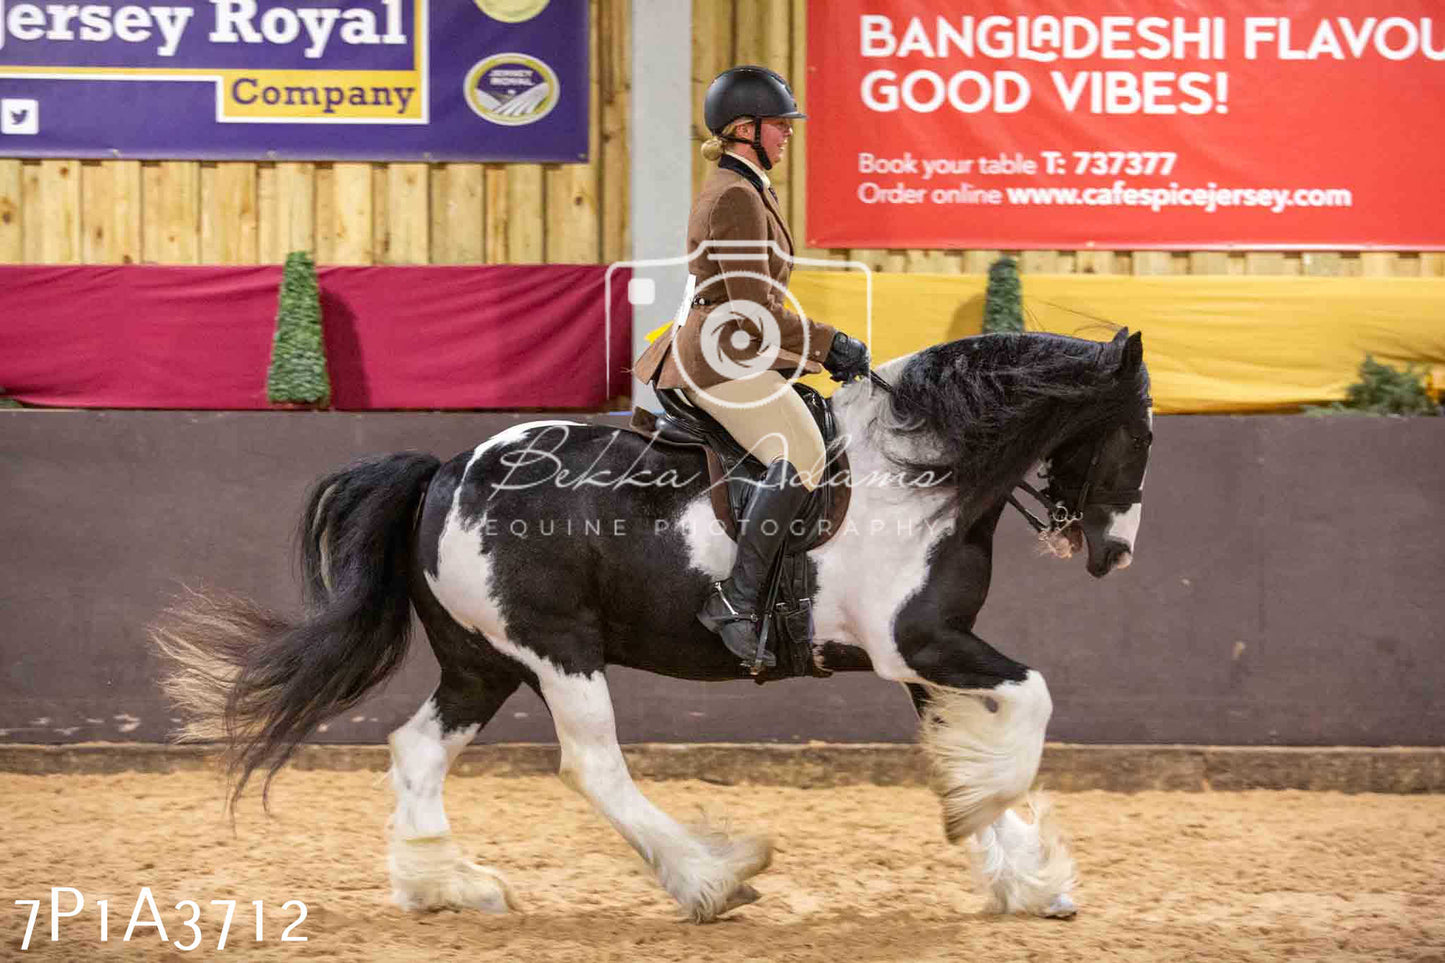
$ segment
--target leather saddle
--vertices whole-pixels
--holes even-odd
[[[791,387],[799,394],[817,424],[829,455],[821,482],[815,487],[790,529],[789,537],[765,583],[762,610],[769,614],[759,632],[765,646],[777,655],[778,667],[753,676],[759,682],[799,675],[829,676],[831,672],[816,665],[812,656],[812,598],[814,589],[805,553],[826,543],[843,525],[851,495],[847,458],[837,440],[837,426],[828,402],[814,388],[796,383]],[[730,537],[736,541],[741,519],[767,468],[733,439],[726,429],[707,413],[689,402],[679,389],[660,388],[655,392],[665,413],[661,415],[635,407],[629,428],[657,445],[700,450],[707,458],[711,499],[715,515]]]

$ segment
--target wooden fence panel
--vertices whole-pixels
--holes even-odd
[[[43,235],[43,221],[40,165],[38,161],[27,161],[22,164],[21,185],[23,234],[22,259],[27,263],[45,263],[42,249]]]
[[[216,164],[202,164],[200,168],[201,202],[201,231],[200,262],[208,264],[252,264],[257,262],[259,253],[259,220],[257,198],[257,170],[254,162],[227,162]]]
[[[629,221],[631,183],[629,131],[631,50],[631,0],[604,0],[602,7],[598,63],[600,88],[599,141],[601,154],[598,185],[601,261],[610,263],[631,258]]]
[[[258,231],[258,259],[261,264],[282,264],[288,254],[295,251],[309,251],[316,257],[316,173],[315,164],[292,162],[259,165],[257,183]]]
[[[0,263],[15,263],[25,260],[23,178],[22,162],[17,159],[0,159]]]
[[[1371,251],[1361,253],[1360,261],[1363,275],[1369,277],[1385,277],[1394,276],[1399,256],[1393,252],[1383,252]]]
[[[139,161],[100,161],[84,163],[81,168],[83,241],[81,258],[85,263],[108,264],[140,263],[143,259],[141,239],[141,212],[143,208],[143,196],[141,166]]]
[[[1223,275],[1229,273],[1229,257],[1228,252],[1216,251],[1191,251],[1188,255],[1188,273],[1201,275],[1216,274]]]
[[[523,264],[541,263],[544,257],[545,203],[543,170],[540,165],[508,165],[507,172],[505,207],[506,211],[508,262]]]
[[[1133,252],[1132,265],[1134,275],[1166,275],[1172,273],[1172,257],[1169,251],[1142,250]]]
[[[81,165],[79,161],[62,159],[47,159],[40,162],[42,253],[42,263],[57,264],[80,263],[82,250],[81,223]]]
[[[330,218],[331,250],[327,262],[343,265],[365,265],[373,263],[373,215],[374,205],[372,164],[347,162],[331,165]]]
[[[487,165],[485,173],[484,226],[484,254],[486,263],[491,264],[507,263],[511,262],[509,238],[509,176],[507,167],[500,165]]]
[[[374,264],[390,263],[390,229],[388,208],[389,204],[389,168],[382,164],[371,164],[370,169],[370,178],[372,199],[371,216],[371,243],[367,263]]]
[[[385,198],[385,231],[379,249],[386,253],[375,256],[376,263],[397,264],[427,264],[430,258],[430,199],[428,165],[419,163],[394,163],[377,167],[385,172],[383,191]]]
[[[703,102],[707,88],[720,72],[733,64],[733,0],[692,0],[692,75],[693,139],[694,145],[699,145],[710,136],[704,117]],[[692,155],[693,193],[697,193],[711,166],[695,150]]]
[[[1026,274],[1056,274],[1061,272],[1059,251],[1054,250],[1032,250],[1020,252],[1018,260],[1020,271]]]
[[[484,202],[485,188],[484,169],[481,164],[455,163],[436,166],[432,171],[431,214],[431,259],[434,264],[481,264],[484,256]]]
[[[590,115],[594,120],[589,126],[588,158],[586,163],[548,165],[544,171],[545,207],[544,259],[550,263],[593,263],[600,259],[599,175],[601,168],[600,115],[601,111],[599,55],[600,1],[591,0],[589,23],[589,60],[593,67],[588,90]]]
[[[149,263],[170,264],[200,264],[200,164],[190,161],[147,162],[143,167],[142,239],[144,260]]]

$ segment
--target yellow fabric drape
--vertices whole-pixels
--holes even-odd
[[[1214,413],[1271,411],[1343,399],[1367,351],[1391,365],[1422,364],[1431,370],[1435,385],[1445,384],[1445,278],[1320,278],[1196,276],[1053,276],[1023,277],[1026,328],[1108,341],[1118,324],[1142,332],[1156,410],[1162,413]],[[876,273],[872,279],[872,332],[868,332],[864,276],[856,271],[795,271],[790,287],[808,315],[868,340],[876,363],[981,331],[986,277]],[[826,393],[833,385],[824,375],[807,380]]]

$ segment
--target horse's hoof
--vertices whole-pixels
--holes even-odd
[[[1064,919],[1073,919],[1077,913],[1077,907],[1071,897],[1065,894],[1061,894],[1054,899],[1041,915],[1047,918]]]
[[[724,914],[738,908],[755,902],[759,899],[761,894],[749,884],[743,882],[730,895],[718,915]]]

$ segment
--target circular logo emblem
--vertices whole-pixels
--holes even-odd
[[[550,0],[474,0],[480,10],[488,16],[499,21],[509,23],[518,23],[531,19],[543,11]]]
[[[710,369],[728,380],[741,380],[769,370],[781,350],[781,335],[777,321],[768,309],[753,301],[733,299],[714,308],[703,321],[699,335],[700,347],[706,363]],[[757,339],[738,322],[748,322],[760,333]],[[753,357],[746,356],[755,340],[760,341]]]
[[[541,60],[525,54],[503,53],[491,56],[477,63],[468,71],[464,84],[464,92],[467,102],[474,112],[487,121],[504,126],[518,126],[533,123],[545,117],[557,104],[560,92],[559,83],[553,70]]]
[[[749,300],[729,299],[718,305],[702,320],[698,332],[698,344],[707,370],[727,381],[740,381],[760,375],[773,368],[782,350],[782,335],[777,319],[767,307]],[[809,334],[807,317],[795,296],[770,276],[761,272],[731,270],[726,276],[755,278],[777,289],[783,300],[802,321],[803,337],[800,359],[791,373],[784,374],[783,383],[766,397],[744,402],[727,400],[697,385],[697,376],[705,373],[689,371],[683,356],[674,352],[681,376],[693,393],[707,397],[712,403],[722,407],[745,409],[764,405],[791,389],[790,385],[805,373]],[[724,281],[723,273],[707,279],[699,289],[700,294],[710,285]]]

